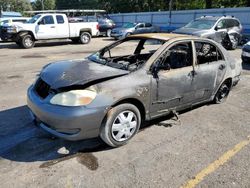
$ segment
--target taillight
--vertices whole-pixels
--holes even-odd
[[[97,30],[99,30],[99,24],[97,24],[96,27]]]

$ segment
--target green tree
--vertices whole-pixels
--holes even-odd
[[[56,5],[56,4],[55,0],[37,0],[33,2],[32,6],[34,10],[43,10],[41,9],[47,10],[51,10],[55,9]]]
[[[12,11],[21,12],[25,11],[32,10],[31,4],[29,0],[0,0],[0,8],[4,11]]]

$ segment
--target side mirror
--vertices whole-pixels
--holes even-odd
[[[43,19],[39,21],[38,24],[39,25],[45,25],[45,23]]]
[[[216,31],[222,29],[222,26],[221,25],[217,25],[215,28]]]

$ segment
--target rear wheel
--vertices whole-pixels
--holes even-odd
[[[111,29],[108,29],[106,32],[106,36],[109,37],[111,37]]]
[[[35,40],[34,39],[30,34],[26,34],[26,35],[20,37],[20,41],[19,41],[23,48],[27,49],[32,48],[33,48],[35,44]]]
[[[225,81],[220,87],[216,94],[214,99],[214,103],[218,104],[223,103],[226,99],[230,92],[230,88],[229,83],[228,85]]]
[[[91,35],[87,32],[82,32],[80,35],[80,42],[83,44],[88,44],[91,40]]]
[[[127,104],[122,104],[117,106],[113,108],[108,112],[107,117],[103,123],[102,128],[101,126],[100,136],[105,143],[112,147],[118,147],[123,145],[127,143],[137,132],[140,126],[141,122],[141,116],[139,111],[137,107],[131,104],[125,103]]]

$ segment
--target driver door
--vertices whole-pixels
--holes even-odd
[[[226,19],[221,19],[223,20],[219,21],[215,28],[215,39],[213,39],[219,43],[222,43],[222,41],[226,33],[228,32]]]
[[[162,64],[160,69],[154,77],[152,83],[152,109],[151,107],[152,116],[157,116],[171,111],[177,109],[184,107],[195,101],[195,87],[193,83],[194,77],[194,65],[193,50],[191,41],[187,41],[185,42],[180,42],[175,44],[166,51],[168,52],[164,54],[155,62]]]
[[[39,21],[37,26],[36,27],[35,31],[37,36],[37,39],[50,39],[57,38],[57,33],[55,21],[53,16],[52,15],[49,15],[45,16]]]

